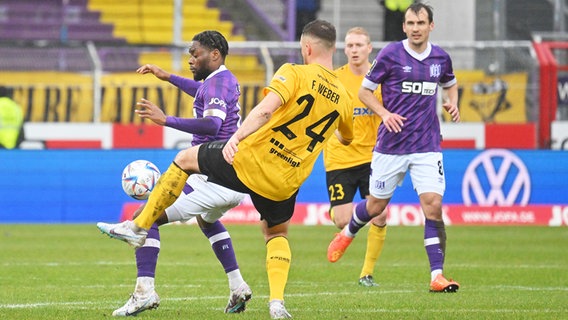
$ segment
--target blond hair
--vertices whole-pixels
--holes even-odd
[[[362,35],[366,37],[368,42],[370,43],[370,36],[368,32],[365,28],[361,27],[353,27],[347,31],[346,36],[350,34],[355,34]]]

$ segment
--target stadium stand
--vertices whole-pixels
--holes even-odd
[[[22,71],[26,70],[43,71],[88,71],[94,68],[85,47],[79,43],[87,41],[93,41],[118,46],[126,44],[126,39],[119,37],[113,37],[114,25],[100,22],[100,13],[87,9],[87,0],[70,0],[65,4],[59,0],[26,1],[10,0],[5,0],[0,3],[0,41],[10,42],[27,43],[17,48],[9,45],[0,47],[0,69],[5,70]],[[125,60],[133,61],[131,65],[127,64],[119,64],[119,66],[135,67],[139,55],[135,53],[128,56]],[[106,72],[116,70],[112,65],[117,65],[114,60],[104,60],[103,65]]]
[[[45,47],[39,48],[35,47],[27,48],[0,46],[0,70],[11,71],[50,71],[54,70],[65,71],[88,71],[92,69],[92,65],[84,47],[68,47],[64,48],[56,47]],[[34,61],[33,65],[30,61]]]
[[[134,0],[125,0],[118,2],[111,0],[91,0],[86,4],[90,10],[100,12],[102,22],[114,25],[113,34],[115,38],[124,38],[129,43],[133,44],[158,45],[169,44],[178,42],[174,38],[175,9],[173,1],[166,2],[159,0],[148,0],[141,2]],[[194,0],[190,1],[184,1],[181,10],[182,21],[181,38],[182,44],[192,38],[195,34],[205,30],[215,29],[224,34],[229,42],[244,41],[246,36],[240,34],[238,25],[228,20],[229,16],[216,7],[211,6],[212,1],[204,0]],[[264,78],[264,69],[259,63],[256,55],[244,54],[230,54],[227,63],[228,67],[235,72],[241,81],[257,81]],[[167,70],[176,70],[175,59],[170,51],[163,50],[159,51],[142,51],[138,60],[139,64],[151,63],[156,64]],[[178,72],[185,76],[191,76],[185,67]]]
[[[142,45],[171,45],[174,41],[174,1],[147,0],[142,2],[133,0],[124,0],[119,2],[112,0],[70,0],[65,4],[59,0],[25,1],[5,0],[0,3],[0,41],[9,41],[58,43],[59,49],[50,48],[39,50],[35,48],[19,48],[17,53],[8,46],[0,48],[6,54],[0,63],[3,70],[26,70],[31,68],[28,57],[37,62],[32,65],[35,70],[85,71],[93,69],[85,49],[71,45],[75,42],[92,41],[100,44],[97,47],[104,71],[127,71],[145,63],[154,63],[170,70],[174,69],[174,59],[169,51],[146,51],[125,46],[125,44]],[[228,16],[219,9],[209,6],[208,0],[185,1],[182,10],[182,42],[192,38],[194,34],[209,29],[218,30],[227,36],[228,41],[244,41],[245,36],[236,32],[240,28],[234,23],[227,20]],[[241,72],[245,80],[253,80],[262,78],[264,72],[255,55],[231,55],[229,62],[231,68]],[[43,54],[42,59],[36,59]]]
[[[191,110],[181,110],[180,105],[192,105],[178,94],[170,91],[167,83],[159,83],[148,77],[141,77],[133,72],[143,63],[156,64],[167,70],[188,77],[193,77],[187,66],[187,43],[196,33],[209,29],[219,30],[233,43],[245,40],[239,25],[228,20],[227,11],[212,6],[213,1],[197,0],[185,0],[180,19],[175,25],[173,1],[146,0],[142,1],[126,0],[121,1],[97,0],[0,0],[0,83],[11,86],[24,109],[27,122],[83,122],[88,121],[133,122],[132,111],[135,99],[143,92],[151,91],[156,93],[153,97],[162,99],[162,92],[166,92],[164,106],[167,110],[181,116],[191,116]],[[259,63],[258,50],[242,49],[232,48],[226,64],[239,78],[242,88],[242,105],[254,105],[261,93],[259,87],[263,86],[265,79],[264,66]],[[173,36],[175,28],[181,25],[181,40],[174,43]]]
[[[384,9],[379,0],[368,0],[346,1],[339,4],[340,8],[341,14],[336,17],[334,13],[334,8],[338,2],[334,0],[321,0],[321,8],[316,17],[335,23],[338,35],[342,35],[349,29],[353,27],[358,26],[366,28],[373,40],[378,41],[383,39],[383,21]],[[281,36],[281,40],[285,40],[289,31],[285,29],[287,22],[287,10],[285,1],[249,0],[239,0],[250,6],[261,19],[268,28],[272,29]]]
[[[30,1],[4,0],[0,5],[0,40],[31,40],[35,41],[42,40],[52,41],[57,40],[64,42],[69,41],[100,41],[124,43],[125,39],[113,36],[113,25],[102,23],[100,19],[100,13],[88,10],[86,6],[86,0],[71,0],[65,5],[60,1],[54,0]]]
[[[88,7],[92,10],[98,10],[101,14],[101,21],[115,25],[114,33],[115,37],[124,37],[130,43],[159,44],[171,43],[175,41],[173,32],[175,17],[174,1],[148,0],[142,2],[134,0],[124,0],[119,2],[111,0],[89,0]],[[181,39],[189,39],[196,33],[209,29],[215,29],[227,36],[228,41],[240,41],[245,40],[244,36],[235,34],[235,26],[219,9],[209,6],[209,0],[193,0],[191,1],[184,1],[181,10],[183,21]]]

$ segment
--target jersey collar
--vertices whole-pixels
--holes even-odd
[[[427,48],[422,53],[418,53],[410,48],[408,39],[404,39],[402,42],[404,48],[406,52],[416,59],[420,61],[424,60],[425,59],[430,55],[432,48],[431,44],[429,41],[427,44]]]

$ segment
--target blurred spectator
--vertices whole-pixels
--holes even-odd
[[[0,149],[12,149],[18,147],[24,138],[23,129],[23,112],[21,106],[16,103],[12,98],[12,91],[8,88],[0,85]]]
[[[407,38],[402,28],[404,17],[405,12],[408,7],[415,1],[412,0],[380,0],[380,2],[385,8],[384,31],[384,41],[399,41]]]
[[[320,0],[296,0],[296,22],[295,39],[299,40],[302,33],[303,27],[308,23],[316,19],[321,6]]]

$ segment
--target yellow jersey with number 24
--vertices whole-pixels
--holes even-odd
[[[280,97],[282,104],[272,115],[268,123],[239,143],[239,150],[235,156],[233,165],[240,180],[253,191],[266,198],[276,201],[282,201],[288,199],[296,192],[312,171],[314,164],[328,139],[337,139],[334,133],[337,128],[346,141],[353,141],[353,119],[352,98],[334,72],[318,64],[299,65],[293,64],[284,64],[274,75],[268,87],[263,90],[265,94],[272,91]]]

